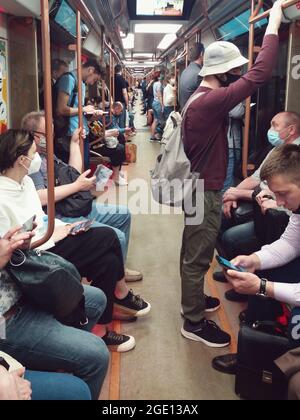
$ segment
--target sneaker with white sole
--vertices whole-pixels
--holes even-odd
[[[220,309],[221,305],[221,303],[219,299],[215,298],[205,295],[205,303],[206,307],[205,312],[207,313],[211,313],[215,312]],[[184,316],[184,312],[182,308],[181,309],[181,315]]]
[[[125,271],[125,278],[126,282],[135,282],[142,281],[143,279],[143,274],[141,272],[133,270],[127,269]]]
[[[119,179],[120,180],[114,180],[115,184],[120,187],[124,187],[128,186],[128,183],[125,178],[124,178],[120,176]]]
[[[114,308],[119,312],[139,318],[148,315],[151,310],[151,304],[143,300],[140,296],[134,294],[132,290],[130,290],[126,298],[122,299],[122,300],[115,298],[114,302]]]
[[[182,335],[186,338],[193,341],[201,342],[209,347],[216,348],[221,348],[229,346],[231,342],[231,336],[225,332],[221,330],[215,322],[207,320],[204,318],[197,324],[192,324],[190,321],[186,320],[185,321],[181,331]]]
[[[133,350],[135,348],[136,344],[134,337],[125,335],[119,334],[113,331],[110,331],[102,338],[105,343],[110,351],[115,352],[123,353],[126,352]]]

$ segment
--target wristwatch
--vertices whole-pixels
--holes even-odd
[[[268,297],[267,292],[267,284],[268,280],[266,279],[261,279],[261,283],[259,293],[258,291],[257,296],[264,297]]]

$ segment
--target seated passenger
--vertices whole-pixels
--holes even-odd
[[[103,205],[94,201],[91,213],[84,218],[75,219],[63,217],[56,213],[56,217],[67,223],[73,223],[82,220],[95,220],[94,227],[111,227],[116,233],[119,239],[125,263],[126,261],[130,236],[131,220],[131,216],[128,208],[124,206]],[[39,172],[31,175],[33,181],[38,192],[43,207],[47,206],[48,197],[47,193],[48,181],[47,169],[45,116],[43,112],[29,113],[23,118],[22,125],[23,129],[34,133],[34,137],[37,149],[42,159],[42,164]],[[55,188],[55,200],[58,202],[80,191],[89,191],[95,188],[95,178],[87,178],[91,171],[87,171],[81,175],[75,183]],[[80,149],[78,130],[77,130],[71,140],[69,165],[75,168],[78,172],[82,173],[82,159]],[[130,270],[126,270],[126,281],[137,281],[142,280],[143,276],[140,272]]]
[[[248,222],[241,225],[235,225],[235,221],[232,218],[232,209],[237,209],[239,200],[246,200],[251,201],[255,189],[260,186],[262,192],[257,197],[257,201],[260,206],[264,215],[268,209],[277,209],[281,211],[284,210],[278,206],[275,199],[271,200],[264,197],[274,195],[270,192],[267,185],[261,181],[260,171],[263,165],[251,176],[246,179],[236,188],[231,188],[224,194],[223,219],[221,230],[219,236],[220,247],[224,250],[227,258],[231,259],[239,255],[241,251],[244,253],[251,253],[256,251],[266,243],[261,243],[260,239],[257,237],[254,220]],[[300,117],[297,113],[286,112],[275,115],[271,123],[271,128],[268,133],[269,142],[276,148],[283,144],[300,144]],[[231,300],[240,300],[238,296],[228,291],[226,295]],[[222,273],[215,273],[214,278],[218,281],[224,281],[224,277]],[[273,154],[272,150],[264,162]]]
[[[91,394],[89,388],[85,382],[75,376],[68,374],[41,372],[25,370],[25,368],[7,371],[5,367],[0,366],[0,400],[4,401],[12,400],[17,401],[21,400],[26,401],[30,400],[37,401],[91,401]]]
[[[110,116],[109,114],[106,118],[106,128],[109,130],[118,130],[119,134],[123,135],[123,136],[132,134],[132,129],[128,127],[126,128],[120,128],[119,123],[119,119],[123,112],[124,108],[123,104],[121,102],[117,102],[113,104],[112,109],[112,120],[110,124]],[[126,142],[122,141],[124,142],[120,141],[124,144]]]
[[[120,335],[109,331],[109,325],[112,321],[114,304],[122,314],[138,317],[145,316],[150,312],[151,306],[142,299],[129,291],[125,281],[124,263],[119,240],[113,229],[106,227],[95,227],[84,233],[72,234],[72,229],[76,224],[67,225],[63,222],[56,219],[56,224],[53,236],[41,249],[47,250],[64,258],[75,265],[82,277],[87,278],[92,281],[92,285],[100,289],[105,293],[107,300],[107,307],[99,322],[99,333],[110,348],[119,351],[128,351],[135,347],[135,341],[133,337]],[[35,189],[32,179],[27,175],[40,171],[41,159],[36,149],[33,135],[27,132],[15,130],[11,130],[0,136],[0,235],[3,234],[13,226],[21,225],[34,215],[36,215],[37,229],[37,239],[41,239],[44,235],[45,230],[44,221],[45,217],[38,194]]]
[[[5,270],[14,250],[22,248],[25,242],[32,238],[33,233],[21,233],[19,228],[12,229],[0,239],[0,313],[6,321],[6,338],[0,340],[0,351],[7,353],[29,369],[40,371],[61,371],[72,374],[76,377],[81,378],[88,386],[94,400],[98,399],[107,372],[109,357],[106,347],[102,340],[90,333],[105,310],[106,299],[102,291],[89,286],[84,286],[84,290],[86,302],[86,312],[90,323],[81,330],[62,325],[50,314],[40,310],[25,299],[18,287]],[[17,378],[18,374],[9,377],[3,370],[0,374],[0,396],[6,398],[19,399],[20,386],[23,391],[22,395],[29,398],[30,390],[28,383]],[[10,383],[6,390],[2,388],[3,380]],[[11,383],[15,380],[19,381],[16,387]]]
[[[238,256],[232,263],[245,269],[247,273],[232,271],[227,271],[227,277],[238,293],[252,295],[246,317],[246,323],[252,323],[258,321],[274,320],[276,316],[281,315],[281,308],[277,302],[286,303],[293,306],[300,306],[300,285],[299,281],[300,261],[300,147],[296,145],[287,145],[275,150],[262,167],[261,174],[262,179],[268,182],[269,189],[275,194],[278,205],[283,206],[293,212],[288,228],[281,239],[271,245],[266,246],[260,251],[248,256]],[[235,373],[236,355],[228,355],[214,360],[213,364],[219,371]],[[270,302],[256,295],[261,294],[274,300]]]

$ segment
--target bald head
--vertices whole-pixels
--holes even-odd
[[[272,119],[271,126],[272,129],[278,132],[282,140],[286,141],[286,144],[290,144],[300,137],[300,115],[294,112],[281,112]]]

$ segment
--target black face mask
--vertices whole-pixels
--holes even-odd
[[[239,75],[235,75],[230,73],[226,73],[226,81],[222,80],[222,78],[217,75],[215,76],[218,80],[220,83],[222,87],[228,87],[230,84],[234,83],[240,79],[242,77]]]

